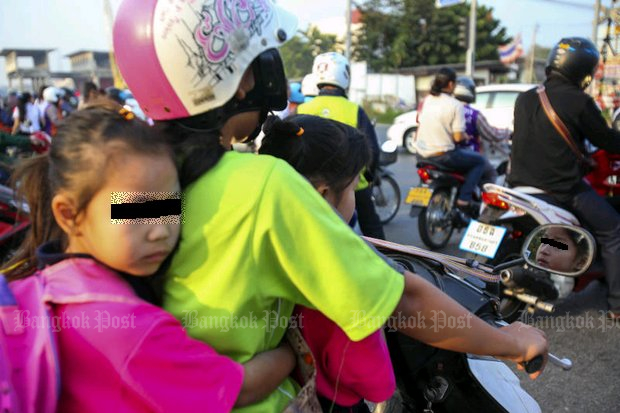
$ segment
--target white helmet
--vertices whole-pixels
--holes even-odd
[[[259,105],[273,109],[286,104],[286,82],[280,58],[275,48],[294,36],[297,26],[297,18],[274,4],[272,0],[223,1],[218,0],[171,1],[167,0],[124,0],[117,13],[113,31],[114,49],[118,65],[125,81],[147,116],[155,120],[164,120],[186,118],[212,111],[226,111],[216,116],[219,122],[234,111],[250,110]],[[255,75],[263,73],[262,79],[257,79],[256,97],[242,101],[242,108],[232,101],[245,72],[252,65]]]
[[[323,85],[330,85],[339,87],[344,90],[348,89],[350,81],[350,68],[348,60],[342,54],[334,52],[329,52],[317,56],[314,60],[312,72],[316,79],[317,85],[319,87]]]
[[[53,103],[54,103],[58,102],[59,96],[61,95],[61,91],[58,88],[51,86],[46,88],[45,88],[43,92],[43,99],[48,102]]]
[[[304,96],[309,97],[314,97],[318,95],[319,91],[316,80],[313,74],[311,73],[305,76],[302,81],[301,92]]]

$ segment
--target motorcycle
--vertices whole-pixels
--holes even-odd
[[[437,349],[419,342],[395,331],[390,323],[409,322],[413,320],[391,320],[386,327],[386,338],[395,373],[398,390],[393,398],[378,405],[374,411],[378,413],[439,412],[541,412],[540,408],[536,401],[520,387],[519,380],[505,364],[495,358],[478,356]],[[506,325],[501,316],[497,297],[484,290],[485,283],[499,280],[501,271],[518,271],[524,274],[543,267],[531,259],[532,249],[540,246],[540,236],[552,229],[547,226],[535,231],[535,236],[523,251],[523,257],[509,267],[494,268],[478,264],[473,266],[471,261],[408,246],[404,246],[384,241],[368,239],[376,248],[404,268],[421,276],[438,287],[474,314],[490,324],[499,327]],[[549,354],[549,363],[570,371],[572,362]],[[531,373],[539,368],[541,359],[533,359],[525,369]],[[442,318],[439,311],[436,322]],[[415,320],[421,323],[425,320]]]
[[[583,231],[584,236],[588,238],[590,247],[595,249],[595,242],[591,235],[581,228],[578,219],[571,213],[546,201],[547,195],[539,189],[532,187],[507,188],[492,184],[486,184],[482,195],[483,203],[478,220],[471,222],[460,244],[460,248],[468,253],[468,258],[490,265],[499,265],[519,257],[521,249],[534,229],[543,224],[561,224],[565,227]],[[553,305],[546,302],[567,297],[571,291],[580,291],[592,281],[603,277],[603,273],[597,262],[583,277],[554,270],[550,277],[543,276],[525,277],[517,275],[513,277],[506,275],[494,291],[502,296],[500,310],[505,319],[512,321],[520,317],[524,310],[530,311],[539,308],[552,311]]]
[[[24,203],[20,204],[16,200],[12,189],[4,185],[0,184],[0,263],[4,263],[11,257],[15,250],[21,243],[26,235],[27,231],[30,226],[30,223],[28,215],[29,211],[28,205]]]
[[[397,145],[391,141],[387,141],[382,144],[379,158],[379,162],[372,185],[372,200],[382,225],[389,223],[397,214],[399,210],[401,201],[401,194],[399,186],[392,172],[386,168],[389,165],[396,163],[397,159]]]
[[[422,184],[410,189],[405,203],[411,205],[410,217],[418,217],[418,228],[420,236],[425,245],[432,249],[439,249],[444,247],[449,241],[454,230],[460,231],[467,226],[470,218],[476,218],[478,212],[470,211],[468,215],[456,207],[456,201],[461,187],[465,180],[464,176],[460,173],[428,159],[418,161],[417,172]],[[505,174],[507,161],[503,161],[495,168],[499,176]],[[477,187],[472,198],[475,203],[480,202],[481,194]]]
[[[599,149],[590,156],[595,160],[598,167],[585,177],[585,178],[599,195],[605,197],[612,206],[620,213],[620,154],[611,154],[604,150]]]

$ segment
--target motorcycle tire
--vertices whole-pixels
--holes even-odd
[[[399,210],[401,202],[401,194],[399,186],[395,179],[391,176],[386,174],[381,176],[373,185],[372,192],[372,199],[378,216],[382,225],[389,223],[397,214]]]
[[[454,206],[450,204],[450,194],[448,188],[439,188],[434,191],[427,207],[423,208],[418,218],[418,228],[420,236],[425,245],[433,250],[442,248],[449,242],[454,228],[451,216]]]

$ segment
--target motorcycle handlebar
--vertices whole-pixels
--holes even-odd
[[[560,358],[551,353],[548,353],[548,359],[550,363],[567,371],[572,370],[572,361],[567,358]],[[528,362],[524,363],[525,369],[528,374],[531,374],[539,371],[542,366],[543,360],[543,355],[538,355]],[[497,321],[496,324],[501,327],[508,326],[508,323],[501,321]]]

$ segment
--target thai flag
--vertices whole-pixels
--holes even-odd
[[[513,40],[513,41],[505,45],[499,47],[498,49],[500,61],[505,64],[509,64],[515,62],[523,53],[523,48],[521,35],[519,33]]]

